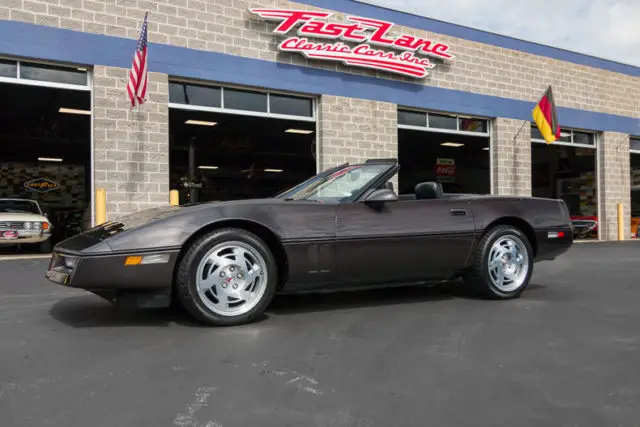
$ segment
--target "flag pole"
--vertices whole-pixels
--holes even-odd
[[[519,135],[524,128],[526,124],[530,122],[529,120],[524,120],[523,124],[521,126],[517,132],[514,137],[514,141],[516,141]]]

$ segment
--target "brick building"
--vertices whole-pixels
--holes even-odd
[[[307,176],[336,164],[376,157],[398,157],[405,165],[396,184],[401,192],[421,179],[440,179],[467,192],[548,196],[568,199],[575,216],[600,218],[599,239],[610,240],[617,236],[617,203],[623,203],[627,222],[632,216],[634,148],[640,151],[639,68],[368,5],[352,0],[259,1],[231,0],[4,0],[0,6],[0,83],[75,90],[87,94],[86,169],[82,179],[88,207],[96,188],[106,188],[108,218],[169,202],[169,190],[195,180],[209,188],[228,185],[209,198],[252,196],[247,177],[268,167],[249,158],[261,135],[272,135],[252,118],[283,120],[305,130],[288,134],[310,140],[312,167],[299,173]],[[149,101],[133,111],[126,96],[127,76],[144,16],[149,11]],[[553,87],[564,138],[550,146],[539,140],[531,121],[531,110],[549,84]],[[240,154],[206,154],[208,147],[217,143],[236,151],[244,143],[246,167],[229,160],[242,176],[243,191],[237,178],[215,176],[223,170],[222,159],[237,159]],[[202,136],[225,127],[227,114],[245,121],[224,139]],[[273,32],[292,16],[266,9],[322,12],[302,16],[289,31]],[[185,125],[190,113],[202,126],[196,131]],[[18,164],[30,163],[24,155],[15,154]],[[476,144],[466,157],[457,154]],[[38,165],[37,178],[48,179]],[[273,161],[287,157],[286,148]],[[394,24],[387,32],[384,21]],[[15,174],[10,164],[5,173]],[[342,25],[319,25],[317,21]],[[195,194],[185,189],[187,199]]]

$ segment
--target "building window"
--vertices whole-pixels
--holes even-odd
[[[269,109],[270,113],[276,114],[298,116],[313,117],[313,104],[311,99],[307,98],[297,97],[285,95],[269,94]]]
[[[169,103],[171,108],[197,110],[245,115],[250,115],[310,121],[315,121],[315,115],[313,99],[308,97],[280,94],[235,88],[212,86],[184,82],[172,81],[169,85]]]
[[[561,129],[561,137],[554,143],[564,143],[574,145],[588,146],[595,147],[596,136],[595,133],[580,131],[569,129]],[[536,124],[531,124],[531,138],[533,142],[539,142],[546,143]]]
[[[640,137],[630,137],[630,150],[635,152],[640,153]]]
[[[87,85],[87,75],[86,71],[83,71],[49,65],[20,62],[19,79],[42,81],[75,85]]]
[[[7,59],[0,59],[0,82],[7,83],[16,83],[44,87],[50,87],[77,90],[90,90],[88,72],[86,68],[77,66],[55,65],[41,63],[20,61]]]
[[[0,77],[16,78],[17,76],[17,62],[13,61],[4,60],[0,60]]]
[[[221,107],[221,95],[222,91],[220,87],[218,87],[171,82],[169,85],[169,102],[183,104],[217,108]]]
[[[268,101],[266,93],[254,92],[232,89],[225,89],[223,96],[224,108],[228,109],[259,112],[268,112]]]
[[[448,114],[416,111],[405,109],[398,109],[398,127],[406,129],[425,130],[429,131],[468,134],[474,134],[488,136],[489,132],[488,122],[486,119]]]

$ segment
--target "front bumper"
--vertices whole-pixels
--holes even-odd
[[[63,251],[54,249],[45,277],[51,282],[65,286],[93,291],[106,290],[130,290],[134,291],[167,289],[171,287],[173,280],[174,267],[179,254],[179,249],[160,250],[152,252],[138,253],[124,253],[100,255],[89,255]],[[127,258],[140,256],[147,259],[154,259],[154,263],[131,265],[125,265]]]
[[[19,229],[21,230],[9,229],[0,229],[0,245],[30,244],[31,243],[43,243],[51,237],[51,233],[39,229],[31,230]]]

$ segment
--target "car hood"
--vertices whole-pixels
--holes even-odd
[[[252,199],[228,201],[217,201],[196,203],[178,206],[165,206],[147,209],[120,217],[113,221],[109,221],[104,225],[108,228],[117,228],[121,231],[132,229],[153,222],[191,211],[195,211],[235,205],[259,205],[279,203],[284,202],[284,199],[266,198],[268,199]]]
[[[0,215],[0,222],[9,221],[27,221],[32,222],[30,221],[48,222],[48,219],[42,215],[30,213],[4,213],[3,211]]]

